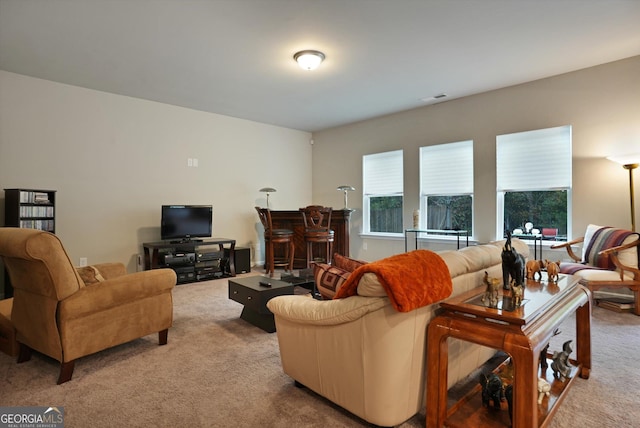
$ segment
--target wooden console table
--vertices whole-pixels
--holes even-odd
[[[302,269],[306,268],[306,244],[304,238],[304,233],[305,229],[302,214],[299,210],[279,211],[273,210],[271,213],[273,229],[286,229],[293,230],[295,251],[294,258],[294,269]],[[334,237],[333,252],[349,257],[349,223],[352,210],[346,209],[338,209],[332,211],[331,222],[331,228],[335,233]],[[281,250],[277,248],[275,253],[276,257],[282,257],[283,255],[277,252]]]
[[[510,355],[513,371],[513,428],[531,428],[546,427],[577,374],[586,380],[589,376],[591,365],[591,293],[578,283],[577,277],[561,274],[557,284],[549,284],[544,277],[540,282],[528,280],[522,306],[508,311],[511,302],[510,291],[505,291],[497,308],[488,308],[480,301],[485,287],[479,287],[442,303],[443,313],[432,320],[428,326],[427,365],[427,415],[426,424],[427,428],[444,427],[489,427],[510,426],[507,411],[497,412],[483,408],[478,398],[473,405],[473,399],[447,409],[448,338],[452,337],[502,350]],[[554,378],[551,369],[539,370],[539,358],[559,325],[575,312],[577,343],[572,343],[572,347],[576,347],[577,357],[571,377],[563,382]],[[537,382],[539,377],[546,378],[552,385],[551,395],[538,404]]]

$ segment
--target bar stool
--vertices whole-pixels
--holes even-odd
[[[331,264],[332,256],[332,251],[335,233],[334,231],[330,229],[332,211],[332,207],[325,207],[318,205],[311,205],[304,208],[299,208],[302,214],[305,227],[304,237],[306,244],[307,255],[306,268],[310,267],[311,261],[316,260],[313,256],[313,248],[315,243],[324,243],[326,252],[324,260],[327,264]]]
[[[287,229],[273,229],[270,209],[266,208],[261,208],[256,206],[255,208],[258,214],[264,229],[266,274],[267,272],[272,278],[274,274],[274,267],[281,266],[290,272],[293,270],[294,255],[295,249],[293,237],[294,231]],[[284,244],[284,257],[275,258],[274,244]]]

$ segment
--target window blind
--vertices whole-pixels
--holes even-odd
[[[402,194],[403,190],[403,150],[393,151],[363,156],[363,191],[364,195],[395,195]]]
[[[503,135],[497,136],[496,142],[497,170],[497,192],[518,191],[527,191],[547,189],[567,189],[571,187],[572,179],[572,160],[571,126],[558,127]]]
[[[459,142],[420,147],[420,158],[421,194],[434,196],[443,195],[473,194],[473,140]]]

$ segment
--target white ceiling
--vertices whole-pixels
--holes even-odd
[[[307,131],[315,131],[426,105],[435,94],[446,93],[448,100],[640,55],[640,0],[0,0],[0,69],[43,79]],[[314,72],[299,69],[292,58],[296,50],[315,49],[326,53],[326,61]]]

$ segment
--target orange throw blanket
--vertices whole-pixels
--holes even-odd
[[[363,265],[352,272],[333,298],[336,299],[356,295],[359,281],[365,273],[375,273],[386,292],[394,308],[400,312],[408,312],[414,309],[439,301],[450,296],[452,292],[452,280],[447,266],[442,258],[434,252],[427,250],[417,250],[396,255]]]

